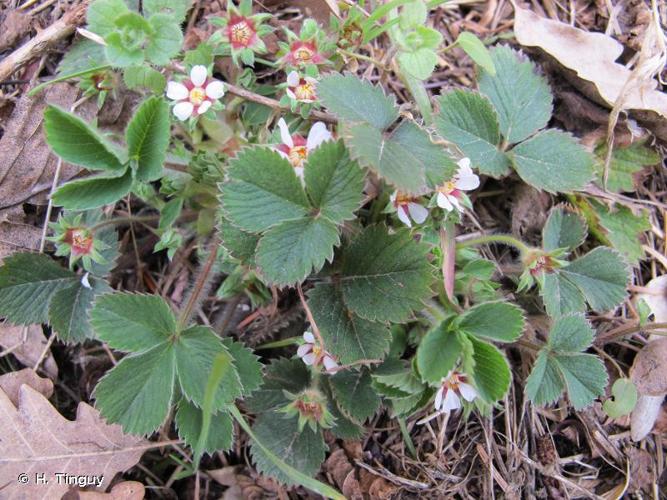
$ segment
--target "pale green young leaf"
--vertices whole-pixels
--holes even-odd
[[[179,23],[167,14],[154,14],[148,20],[153,30],[148,43],[145,49],[146,58],[154,64],[160,66],[167,65],[173,57],[178,54],[183,43],[183,35]]]
[[[550,317],[554,318],[571,313],[586,311],[586,300],[583,294],[578,287],[565,278],[559,271],[555,272],[545,274],[542,285],[540,289],[540,294],[544,302],[547,313]]]
[[[249,232],[261,232],[278,223],[288,220],[301,218],[309,213],[310,207],[304,191],[290,163],[276,152],[264,147],[255,147],[242,150],[230,163],[227,172],[227,180],[222,186],[222,194],[221,199],[226,217],[236,226]]]
[[[358,371],[348,370],[339,372],[330,378],[329,381],[335,400],[339,408],[347,417],[352,419],[356,422],[361,423],[375,414],[380,405],[380,398],[374,390],[371,384],[372,380],[368,369],[362,369]]]
[[[623,206],[619,206],[615,208],[609,208],[603,204],[591,199],[589,201],[601,225],[610,244],[625,257],[628,262],[633,265],[637,265],[644,257],[644,251],[642,247],[642,243],[645,232],[651,230],[651,225],[649,220],[647,211],[641,210],[637,216],[627,207]]]
[[[461,346],[455,331],[450,330],[451,322],[445,321],[440,324],[429,331],[421,341],[417,351],[417,364],[419,372],[423,380],[432,384],[439,384],[442,378],[446,377],[449,372],[455,368],[461,353]],[[381,383],[388,384],[385,379],[378,379]]]
[[[480,91],[488,97],[498,113],[500,129],[506,141],[511,144],[520,142],[547,125],[552,113],[552,96],[549,88],[544,78],[536,74],[534,64],[529,61],[522,61],[517,54],[510,47],[498,46],[490,51],[492,61],[496,71],[495,76],[483,68],[480,74],[478,84]]]
[[[153,33],[153,29],[148,21],[136,12],[130,11],[115,18],[114,23],[117,29],[107,34],[104,38],[106,43],[105,52],[108,60],[112,66],[120,68],[141,65],[145,59],[144,48]]]
[[[435,117],[435,125],[438,132],[443,138],[456,144],[466,156],[470,158],[472,165],[478,168],[481,173],[497,177],[505,175],[509,172],[510,163],[508,157],[497,147],[501,140],[497,115],[488,98],[474,92],[463,90],[455,90],[441,96],[437,99],[440,111]]]
[[[522,179],[533,187],[553,193],[561,192],[565,193],[583,189],[593,179],[592,156],[570,134],[554,129],[550,129],[541,132],[513,148],[509,153],[514,167]]]
[[[289,403],[284,391],[297,394],[309,386],[311,378],[310,370],[301,359],[288,359],[280,358],[271,362],[266,368],[263,384],[246,402],[249,410],[257,414],[266,413],[272,410],[277,409]]]
[[[127,5],[124,0],[94,0],[89,6],[86,13],[87,19],[88,29],[93,32],[102,36],[105,36],[116,29],[114,21],[117,17],[129,12]]]
[[[154,96],[144,101],[136,111],[126,130],[126,138],[130,160],[136,161],[136,178],[144,181],[153,181],[159,178],[162,172],[167,150],[170,140],[170,129],[169,106],[162,98]]]
[[[645,141],[638,141],[626,147],[614,147],[611,162],[609,168],[607,183],[607,190],[615,193],[624,192],[632,192],[636,190],[635,181],[634,176],[646,167],[655,165],[660,162],[660,155],[650,147],[646,146]],[[596,183],[601,186],[603,185],[604,172],[604,161],[606,157],[606,146],[603,144],[596,149],[596,160],[594,165],[596,176]]]
[[[163,423],[171,407],[174,388],[175,368],[175,355],[173,346],[165,342],[141,354],[130,355],[124,358],[101,379],[95,389],[93,396],[96,400],[96,406],[108,422],[120,424],[126,433],[139,434],[151,434]]]
[[[319,284],[308,293],[308,303],[316,323],[324,340],[326,348],[342,364],[348,364],[364,359],[382,359],[389,348],[391,337],[391,332],[385,324],[372,322],[358,316],[348,308],[349,303],[343,300],[343,295],[333,285]]]
[[[146,17],[150,17],[154,14],[165,14],[170,16],[175,22],[182,22],[191,4],[191,0],[142,0],[142,6],[143,12]]]
[[[594,332],[590,324],[585,318],[584,314],[573,314],[556,319],[549,333],[547,345],[550,350],[559,353],[564,353],[579,352],[588,348],[591,344],[594,336]]]
[[[562,248],[571,251],[580,246],[587,237],[588,229],[584,218],[578,214],[561,206],[557,206],[550,211],[548,218],[543,228],[542,237],[544,250],[551,251]]]
[[[488,302],[476,305],[466,311],[456,319],[455,324],[459,330],[471,335],[499,342],[512,342],[521,336],[525,325],[524,313],[520,307],[508,302]]]
[[[478,65],[492,77],[496,76],[496,72],[493,60],[489,51],[481,40],[471,32],[461,32],[454,43],[465,51],[468,56]]]
[[[88,277],[89,286],[84,286],[80,281],[69,287],[56,292],[49,305],[49,324],[57,333],[60,340],[66,342],[82,342],[95,336],[90,321],[89,314],[96,296],[112,290],[104,280]]]
[[[132,187],[133,179],[131,170],[128,169],[125,174],[120,177],[111,178],[102,176],[98,176],[85,179],[71,181],[65,184],[56,190],[52,197],[53,203],[57,206],[61,206],[69,210],[87,210],[115,203],[121,199],[129,193]]]
[[[352,161],[342,141],[327,141],[309,154],[304,171],[305,175],[306,190],[315,208],[319,209],[320,214],[338,224],[354,218],[354,212],[360,207],[363,198],[364,174],[356,162]]]
[[[542,351],[538,354],[530,374],[526,380],[525,388],[525,392],[528,397],[533,403],[541,406],[553,403],[559,398],[565,388],[565,384],[559,369],[558,365],[554,362],[546,351]]]
[[[146,295],[131,293],[111,293],[98,297],[90,314],[91,323],[98,337],[114,349],[126,352],[137,352],[144,351],[166,341],[176,330],[176,323],[174,315],[168,304],[159,295]]]
[[[207,381],[216,357],[222,355],[226,358],[222,378],[214,398],[212,408],[214,412],[221,410],[242,394],[242,386],[234,364],[234,359],[224,346],[221,341],[210,328],[202,326],[193,326],[182,332],[174,344],[177,377],[182,391],[185,397],[197,406],[201,408],[204,402]]]
[[[367,81],[363,81],[352,75],[331,74],[324,77],[319,81],[317,88],[318,97],[328,110],[342,120],[352,122],[365,122],[373,128],[380,130],[387,128],[398,118],[398,109],[395,104],[395,97],[385,95],[381,87],[373,85]]]
[[[569,355],[558,355],[554,357],[562,373],[567,389],[570,401],[575,409],[579,410],[589,405],[598,397],[604,394],[608,379],[607,373],[603,363],[598,357],[590,354],[573,354]]]
[[[49,105],[44,112],[44,128],[47,142],[53,151],[64,161],[90,169],[107,171],[111,175],[122,175],[125,168],[122,160],[114,147],[103,138],[99,132],[79,117],[56,106]]]
[[[252,427],[257,439],[276,456],[305,475],[312,477],[316,474],[324,460],[327,447],[320,431],[315,432],[308,425],[299,431],[296,417],[292,418],[285,418],[285,414],[270,412],[259,415]],[[251,454],[258,471],[276,479],[282,483],[290,485],[296,484],[292,478],[276,466],[275,462],[269,458],[261,447],[253,440],[250,447]]]
[[[9,323],[25,325],[48,322],[48,308],[53,298],[59,291],[69,288],[78,282],[80,277],[61,266],[45,254],[18,253],[5,258],[0,269],[0,316],[4,317]]]
[[[150,66],[129,66],[123,72],[123,80],[128,89],[134,90],[142,88],[148,89],[157,94],[160,94],[164,92],[167,83],[164,75]]]
[[[209,454],[212,454],[217,451],[228,451],[233,446],[234,432],[233,421],[228,412],[220,411],[211,416],[211,420],[208,435],[203,447],[202,451]],[[189,402],[184,397],[179,403],[175,418],[176,425],[179,437],[185,441],[193,449],[198,441],[202,430],[203,418],[203,414],[202,410]]]
[[[242,343],[234,341],[228,337],[224,337],[222,342],[233,358],[235,367],[242,385],[242,392],[243,396],[248,396],[255,391],[262,385],[263,379],[263,366],[259,361],[259,357],[254,354],[250,349],[245,347]]]
[[[633,382],[627,378],[619,378],[614,383],[611,389],[612,398],[606,400],[603,404],[603,409],[607,415],[613,418],[619,418],[632,412],[636,405],[638,397],[638,392]]]
[[[472,336],[468,337],[472,344],[473,350],[474,370],[472,376],[475,385],[482,399],[489,403],[493,403],[503,398],[508,391],[511,378],[511,374],[508,362],[503,354],[493,345]]]
[[[426,23],[428,12],[427,4],[422,0],[413,0],[403,5],[400,11],[399,24],[403,31],[408,31]]]
[[[397,58],[402,70],[411,75],[419,80],[425,80],[429,78],[433,72],[438,61],[438,55],[433,49],[426,47],[421,47],[411,51],[399,51]]]
[[[339,282],[345,304],[351,311],[368,320],[377,321],[403,322],[409,319],[413,311],[421,309],[424,301],[431,296],[432,268],[426,257],[429,251],[428,245],[416,242],[408,231],[403,230],[390,235],[384,225],[374,225],[366,228],[343,250],[341,274]]]

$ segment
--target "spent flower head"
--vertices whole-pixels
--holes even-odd
[[[210,41],[214,42],[217,40],[221,42],[224,52],[228,52],[237,65],[239,57],[242,62],[251,66],[254,65],[254,54],[263,54],[267,52],[266,46],[261,37],[270,33],[272,28],[264,24],[272,15],[264,13],[252,14],[252,1],[242,0],[237,8],[231,1],[227,1],[227,16],[223,18],[217,17],[211,19],[212,24],[222,28]]]
[[[91,228],[83,218],[83,214],[79,213],[63,213],[60,217],[57,222],[49,224],[54,234],[47,239],[54,242],[56,246],[55,256],[69,256],[70,267],[80,260],[82,261],[84,268],[89,269],[94,261],[103,265],[108,261],[102,256],[100,252],[109,248],[107,244],[97,238]]]
[[[325,34],[313,19],[306,19],[302,25],[299,35],[286,28],[287,42],[279,42],[280,49],[278,53],[280,63],[285,66],[291,67],[302,68],[310,65],[317,66],[330,63],[324,54],[332,52],[335,46],[328,41]]]
[[[318,426],[322,428],[331,428],[335,422],[335,419],[328,409],[326,397],[316,389],[307,389],[298,394],[294,394],[287,391],[283,390],[284,395],[292,402],[279,410],[280,412],[285,413],[287,417],[298,416],[298,429],[301,432],[307,423],[314,432],[317,432]]]

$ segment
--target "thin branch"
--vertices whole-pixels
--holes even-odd
[[[182,310],[178,320],[177,332],[180,332],[186,325],[189,320],[194,308],[198,301],[200,296],[207,284],[210,273],[214,266],[217,256],[217,236],[214,236],[210,246],[210,252],[208,258],[204,264],[198,275],[186,305]]]
[[[311,311],[308,305],[302,290],[301,284],[297,284],[297,291],[308,320],[311,325],[313,332],[321,346],[324,348],[325,344],[322,337],[318,327],[315,321]]]

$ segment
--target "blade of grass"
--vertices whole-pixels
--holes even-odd
[[[77,72],[65,74],[57,77],[41,84],[29,91],[27,95],[31,97],[38,93],[48,86],[59,82],[83,76],[112,68],[110,65],[104,65]]]

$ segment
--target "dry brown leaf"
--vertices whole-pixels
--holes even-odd
[[[533,12],[516,7],[515,12],[514,30],[517,40],[521,45],[539,48],[554,58],[564,67],[574,73],[564,75],[572,78],[574,84],[579,83],[578,88],[592,99],[610,108],[614,106],[633,70],[615,61],[623,54],[624,46],[605,34],[585,31],[563,23],[543,18]],[[647,78],[637,82],[623,95],[623,108],[635,113],[636,118],[652,128],[661,139],[667,140],[667,95],[657,90],[658,81],[653,78]]]
[[[0,390],[0,490],[3,498],[48,499],[61,498],[72,485],[66,483],[65,476],[55,475],[61,473],[89,479],[92,487],[93,478],[100,483],[101,491],[108,486],[116,473],[127,470],[138,462],[146,448],[146,442],[140,437],[124,434],[119,425],[109,425],[101,419],[99,412],[86,403],[78,404],[76,421],[65,420],[45,397],[27,385],[20,387],[18,407],[14,406],[6,394]],[[35,474],[42,474],[48,483],[38,484]],[[27,483],[21,483],[18,479],[20,474],[27,474]]]
[[[2,37],[0,39],[0,51],[3,51],[17,44],[32,28],[32,17],[23,12],[14,9],[6,12],[5,16],[0,23],[0,33],[2,33]]]
[[[630,371],[630,378],[637,388],[638,392],[643,395],[656,396],[664,396],[667,392],[667,363],[664,362],[667,357],[667,338],[663,337],[647,343],[637,355],[634,360],[633,365]]]
[[[21,370],[0,375],[0,390],[4,391],[12,403],[17,407],[19,398],[19,390],[22,385],[27,385],[31,387],[48,399],[52,396],[54,387],[51,379],[40,377],[32,368],[26,368]]]
[[[41,325],[19,326],[13,326],[6,324],[0,324],[0,346],[5,350],[11,350],[11,354],[15,356],[18,361],[28,367],[33,367],[39,359],[48,342],[42,330]],[[49,352],[41,365],[48,376],[53,380],[57,379],[58,373],[58,368],[52,354]]]
[[[0,265],[4,258],[14,253],[22,251],[38,251],[41,239],[41,229],[35,226],[23,223],[22,221],[17,221],[12,218],[0,216]]]
[[[77,491],[71,500],[141,500],[145,497],[145,488],[142,483],[135,481],[123,481],[113,486],[110,492],[106,493],[91,491]]]

